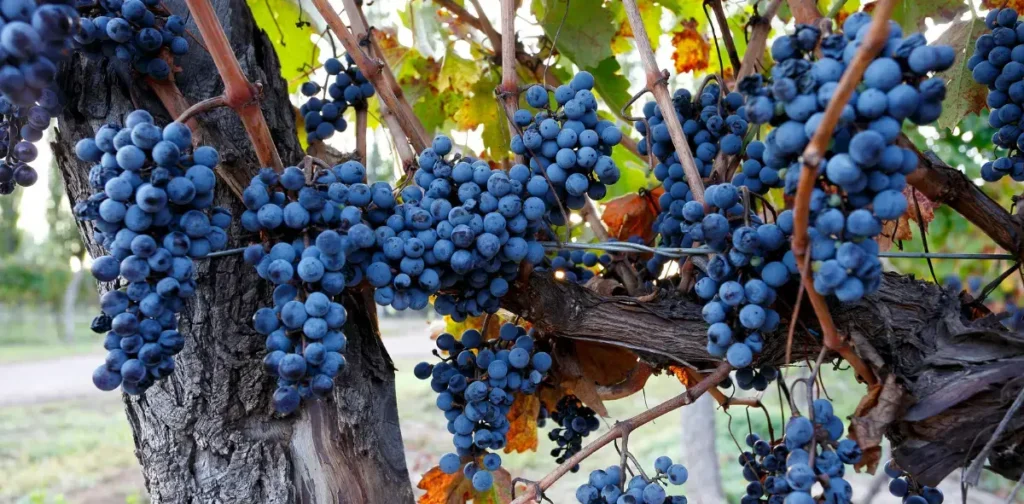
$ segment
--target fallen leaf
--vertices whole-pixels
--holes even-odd
[[[520,453],[528,451],[536,451],[538,446],[538,431],[537,418],[539,413],[541,401],[537,395],[519,394],[515,399],[507,415],[509,423],[509,430],[507,434],[507,443],[504,449],[505,453]]]
[[[885,380],[884,384],[877,384],[869,388],[868,393],[862,398],[855,411],[851,421],[848,437],[858,443],[863,453],[861,461],[855,465],[855,469],[859,472],[863,469],[873,475],[880,461],[882,452],[881,443],[884,434],[889,425],[896,421],[901,405],[904,401],[905,392],[902,386],[896,383],[895,374],[890,374]]]
[[[697,22],[694,18],[681,23],[681,28],[673,34],[672,45],[675,49],[672,55],[675,67],[676,73],[684,73],[703,70],[709,67],[710,45],[704,38],[697,29]]]

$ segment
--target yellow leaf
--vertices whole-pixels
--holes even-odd
[[[704,38],[697,29],[697,24],[694,19],[682,22],[682,27],[673,34],[672,44],[675,49],[673,56],[676,73],[684,73],[703,70],[708,68],[710,53],[710,44]]]
[[[507,415],[510,425],[507,435],[507,444],[504,449],[505,453],[520,453],[528,451],[536,451],[538,446],[538,433],[537,419],[540,408],[540,400],[536,395],[518,394],[515,399]]]

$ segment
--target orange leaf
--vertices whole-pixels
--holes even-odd
[[[626,240],[632,236],[641,236],[646,244],[654,240],[653,224],[658,212],[658,197],[651,192],[644,194],[628,194],[612,200],[606,203],[601,218],[611,235],[620,240]]]
[[[418,504],[463,504],[470,499],[472,490],[471,482],[465,476],[461,470],[450,476],[441,471],[439,467],[435,466],[423,475],[417,487],[427,492],[418,499]]]
[[[913,238],[913,233],[917,226],[911,226],[909,221],[922,222],[926,232],[930,222],[935,218],[935,210],[941,204],[933,202],[919,191],[914,191],[910,185],[904,188],[903,193],[908,202],[907,211],[895,221],[886,221],[883,225],[883,230],[878,239],[880,250],[885,251],[890,249],[895,240],[909,240]],[[920,207],[921,216],[917,214]],[[915,206],[915,196],[917,201]]]
[[[1024,0],[983,0],[982,5],[985,9],[1002,8],[1011,8],[1020,13],[1022,8],[1024,10]]]
[[[687,372],[685,367],[679,366],[670,365],[668,369],[677,379],[684,387],[688,388],[696,384],[689,379],[689,375]]]
[[[540,399],[535,395],[519,394],[515,399],[507,415],[510,424],[507,436],[507,444],[504,449],[505,453],[536,451],[538,446],[538,430],[537,419],[540,408]]]
[[[704,70],[708,67],[710,52],[710,45],[697,30],[697,22],[694,18],[682,23],[682,28],[673,34],[672,44],[675,48],[673,59],[676,72],[681,73]]]

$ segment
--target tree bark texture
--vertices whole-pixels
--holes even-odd
[[[138,397],[124,397],[125,408],[150,495],[154,503],[378,503],[413,502],[397,414],[393,365],[379,338],[374,305],[366,293],[355,289],[342,295],[349,317],[345,330],[349,343],[345,356],[349,364],[338,377],[332,399],[303,406],[300,413],[284,417],[274,413],[270,401],[276,382],[261,369],[265,340],[252,329],[251,316],[258,307],[270,304],[271,287],[236,255],[196,262],[197,293],[179,317],[179,330],[186,338],[186,349],[176,357],[176,372]],[[70,200],[75,203],[89,197],[88,165],[74,158],[74,144],[81,138],[89,137],[105,122],[121,124],[126,113],[138,108],[149,110],[161,125],[173,120],[146,84],[128,73],[126,66],[77,57],[62,68],[59,82],[69,101],[58,121],[58,132],[53,147]],[[280,77],[280,64],[268,37],[257,28],[244,0],[211,0],[247,78],[264,86],[261,106],[285,164],[297,164],[302,158],[286,84]],[[199,116],[203,144],[217,147],[222,159],[216,204],[231,208],[236,218],[244,209],[228,189],[223,176],[246,181],[260,168],[242,125],[230,109],[221,108]],[[176,84],[191,104],[221,94],[224,88],[209,54],[194,42],[188,55],[180,58]],[[236,224],[230,231],[229,247],[245,246],[254,238]],[[91,225],[79,225],[93,257],[103,253],[91,237]],[[188,19],[187,10],[180,0],[164,2],[170,10]],[[199,33],[190,20],[188,32]]]
[[[830,305],[836,325],[883,380],[892,375],[896,397],[892,415],[864,426],[886,434],[893,441],[895,459],[922,484],[934,485],[976,456],[1009,408],[1022,385],[1021,372],[1024,367],[1024,337],[1006,329],[991,315],[972,320],[970,315],[985,308],[963,304],[955,294],[936,285],[900,275],[885,274],[880,290],[856,303]],[[524,317],[544,332],[568,338],[612,344],[636,351],[644,360],[656,366],[687,365],[706,371],[718,364],[706,353],[706,326],[701,317],[701,304],[675,294],[675,289],[664,289],[665,295],[646,303],[622,296],[605,297],[580,286],[537,273],[524,275],[502,302],[505,308]],[[989,460],[992,470],[1015,481],[1024,469],[1024,415],[1015,415]],[[820,331],[810,305],[802,307],[793,343],[793,361],[813,359],[821,349]],[[766,338],[765,346],[755,365],[785,365],[786,327],[791,314],[785,301],[795,299],[795,292],[782,292],[778,296],[783,323],[776,333]]]

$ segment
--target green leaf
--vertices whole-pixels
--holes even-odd
[[[510,140],[507,124],[503,109],[495,97],[494,90],[499,85],[500,77],[496,72],[489,72],[482,76],[473,87],[470,95],[463,93],[461,104],[454,113],[453,117],[456,122],[456,129],[463,131],[468,131],[482,126],[482,136],[487,156],[495,160],[504,158],[507,153]]]
[[[451,90],[457,92],[464,92],[469,90],[480,78],[480,70],[478,66],[475,62],[464,59],[455,54],[454,51],[449,50],[444,59],[437,77],[436,87],[439,92]]]
[[[629,82],[621,72],[621,67],[615,57],[609,57],[596,66],[585,68],[595,77],[595,90],[605,104],[618,116],[622,107],[631,97],[629,90]]]
[[[702,29],[706,23],[706,17],[703,10],[702,2],[690,0],[659,0],[657,3],[666,8],[680,18],[680,20],[695,19],[698,21],[698,29]]]
[[[925,26],[925,19],[931,17],[938,24],[954,20],[967,10],[967,5],[961,0],[910,0],[899,2],[896,6],[891,17],[901,25],[906,33],[923,30]]]
[[[611,47],[614,54],[623,54],[631,51],[633,47],[631,41],[633,33],[622,4],[618,2],[613,2],[606,7],[613,13],[614,24],[618,28],[612,40]],[[650,40],[655,44],[662,34],[661,21],[663,9],[658,5],[646,2],[638,2],[638,6],[644,26]]]
[[[413,46],[423,54],[434,59],[439,59],[445,55],[445,45],[440,33],[446,32],[442,27],[436,15],[436,6],[422,0],[411,0],[408,5],[407,18],[402,19],[413,32]]]
[[[289,92],[295,93],[304,80],[300,78],[308,70],[310,65],[319,65],[319,50],[312,39],[317,33],[314,26],[304,23],[300,28],[296,22],[302,14],[298,5],[290,0],[248,0],[247,3],[251,10],[257,25],[267,33],[272,42],[281,64],[281,77],[289,84]]]
[[[559,52],[567,57],[580,67],[589,67],[596,66],[603,60],[612,56],[611,41],[616,31],[611,12],[603,7],[601,0],[575,0],[570,4],[565,0],[532,0],[532,13],[540,21],[546,35],[554,41],[556,30],[558,35],[555,45]],[[567,6],[572,11],[567,13]]]
[[[936,43],[951,45],[956,52],[957,59],[951,68],[938,75],[946,81],[947,87],[946,98],[943,102],[943,111],[937,122],[937,127],[953,129],[967,115],[979,112],[985,108],[988,89],[974,81],[966,63],[969,56],[973,53],[976,40],[986,29],[983,19],[973,19],[966,21],[956,21],[940,36]]]

